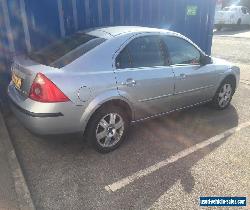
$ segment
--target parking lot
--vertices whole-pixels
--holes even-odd
[[[37,209],[179,209],[199,209],[199,196],[246,196],[250,196],[250,106],[250,36],[244,35],[235,36],[236,32],[233,34],[216,34],[213,43],[213,55],[237,63],[242,69],[241,83],[233,99],[232,104],[227,110],[217,111],[205,105],[169,115],[165,117],[147,121],[132,126],[127,140],[120,148],[110,154],[100,154],[88,147],[79,134],[42,137],[33,135],[23,127],[11,113],[5,117],[9,132],[35,205]]]

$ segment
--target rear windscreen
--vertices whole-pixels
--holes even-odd
[[[69,37],[67,37],[49,45],[49,46],[41,50],[32,52],[29,54],[29,58],[33,60],[38,63],[45,65],[52,66],[57,68],[61,68],[66,65],[70,63],[82,55],[93,49],[105,41],[105,39],[81,33],[77,33]]]

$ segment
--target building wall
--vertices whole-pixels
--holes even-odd
[[[72,34],[76,31],[94,27],[117,25],[137,25],[164,28],[179,32],[187,36],[209,54],[211,50],[214,14],[215,10],[216,0],[40,0],[0,0],[0,72],[5,72],[8,76],[9,70],[9,64],[13,55],[26,53],[32,50],[36,50],[43,47],[59,38]]]

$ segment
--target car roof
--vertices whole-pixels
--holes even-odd
[[[201,49],[199,47],[188,38],[179,33],[172,31],[164,29],[154,28],[138,26],[112,26],[110,27],[106,27],[94,28],[83,31],[81,31],[81,33],[85,33],[94,36],[107,39],[112,39],[119,36],[124,35],[128,35],[132,36],[139,33],[163,33],[166,35],[170,35],[179,37],[184,39],[190,42],[194,45],[199,49]]]
[[[110,39],[116,37],[120,35],[128,34],[141,33],[149,33],[160,32],[168,34],[173,34],[177,35],[178,33],[171,31],[163,29],[154,28],[137,26],[114,26],[112,27],[103,27],[99,28],[89,29],[87,31],[83,31],[86,33],[90,35],[97,36],[103,38]]]

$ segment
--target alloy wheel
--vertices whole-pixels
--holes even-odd
[[[230,102],[232,95],[232,88],[231,84],[227,84],[227,83],[223,85],[220,90],[218,97],[218,103],[221,108],[223,108],[227,106]]]
[[[124,121],[120,115],[116,113],[110,113],[101,118],[97,126],[96,131],[96,139],[100,146],[107,148],[111,147],[117,144],[121,139],[123,135],[124,129]]]

